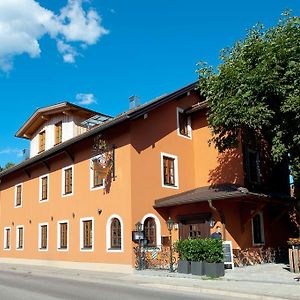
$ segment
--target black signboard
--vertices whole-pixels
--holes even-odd
[[[224,259],[224,264],[226,265],[230,265],[233,270],[234,268],[233,257],[232,246],[232,242],[230,241],[224,241],[223,243]]]

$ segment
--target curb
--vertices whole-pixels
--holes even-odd
[[[287,300],[296,299],[294,298],[286,298],[270,296],[266,295],[256,294],[251,294],[235,292],[217,289],[204,288],[200,287],[194,287],[176,286],[164,284],[143,283],[138,285],[142,286],[158,288],[163,289],[170,289],[179,291],[192,292],[197,292],[201,294],[211,294],[221,296],[238,297],[236,298],[249,299],[270,300]]]

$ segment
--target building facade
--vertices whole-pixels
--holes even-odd
[[[69,264],[92,265],[99,269],[110,269],[115,266],[120,270],[130,270],[135,263],[133,251],[132,233],[138,220],[143,224],[146,237],[145,247],[158,249],[168,242],[167,218],[171,217],[176,223],[173,233],[174,238],[207,237],[220,225],[224,240],[231,240],[234,248],[242,248],[281,245],[287,238],[286,211],[286,199],[282,195],[288,195],[288,178],[285,168],[272,170],[272,175],[263,151],[241,136],[240,147],[221,154],[207,143],[211,136],[207,121],[207,105],[195,89],[196,84],[192,84],[172,93],[130,110],[114,118],[67,103],[62,103],[37,110],[18,132],[17,136],[30,140],[30,159],[1,173],[0,198],[0,251],[1,259],[60,265]],[[104,180],[102,170],[96,167],[106,154],[95,146],[97,140],[104,141],[111,154],[112,166]]]

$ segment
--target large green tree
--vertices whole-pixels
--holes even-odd
[[[237,145],[240,131],[255,131],[257,138],[266,140],[271,144],[272,156],[276,163],[288,158],[292,173],[295,178],[299,178],[300,172],[300,17],[293,17],[288,13],[284,13],[277,26],[265,30],[263,25],[257,25],[249,31],[247,36],[244,40],[236,42],[233,47],[222,50],[221,55],[222,62],[218,67],[218,71],[214,72],[214,68],[203,64],[199,64],[199,87],[202,94],[206,97],[210,109],[208,119],[213,135],[212,140],[220,152]]]
[[[296,184],[299,188],[300,172],[300,17],[292,16],[290,12],[284,12],[276,26],[266,29],[261,23],[249,30],[245,39],[237,42],[230,48],[222,49],[220,57],[222,61],[215,72],[213,67],[203,63],[198,64],[199,89],[208,101],[209,109],[208,122],[213,134],[212,141],[221,153],[229,148],[237,146],[240,132],[250,132],[255,133],[256,140],[267,141],[271,149],[271,156],[276,163],[287,159]]]

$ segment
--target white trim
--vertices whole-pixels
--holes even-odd
[[[143,225],[144,227],[144,221],[148,218],[153,218],[155,220],[156,226],[156,248],[161,248],[161,224],[157,216],[151,213],[147,213],[142,219],[141,222]]]
[[[49,179],[49,174],[45,174],[39,177],[39,202],[43,203],[44,202],[48,202],[49,198],[49,186],[50,188]],[[42,179],[45,177],[47,177],[47,198],[43,200],[42,197]]]
[[[57,251],[64,252],[68,252],[69,250],[69,220],[59,220],[61,221],[57,221]],[[64,224],[62,223],[67,223],[67,248],[60,248],[60,224]]]
[[[90,159],[90,191],[93,191],[103,189],[105,188],[105,181],[103,178],[102,184],[101,186],[95,187],[94,188],[93,182],[94,184],[93,168],[92,170],[93,160],[94,160],[100,157],[101,155],[102,154],[95,156]]]
[[[192,139],[192,135],[191,120],[191,116],[187,116],[187,122],[188,132],[188,136],[183,135],[180,133],[179,122],[179,113],[183,113],[184,111],[185,110],[179,107],[177,107],[176,110],[177,129],[177,135],[184,138],[191,140]]]
[[[11,250],[12,240],[12,234],[11,227],[4,227],[4,237],[3,242],[4,240],[3,247],[4,251],[9,251]],[[8,229],[10,233],[9,239],[10,237],[9,246],[10,247],[6,248],[7,240],[6,230]]]
[[[119,252],[124,252],[124,227],[122,218],[118,215],[116,214],[112,214],[108,219],[106,226],[106,251],[110,253]],[[111,222],[114,218],[118,219],[120,221],[121,229],[121,249],[111,249]]]
[[[47,252],[49,247],[49,225],[46,221],[46,223],[39,223],[38,226],[38,251],[43,252]],[[47,227],[47,247],[46,249],[42,249],[41,246],[41,227],[43,226],[46,225]]]
[[[62,194],[62,197],[66,197],[71,196],[74,194],[74,165],[71,165],[67,166],[63,168],[62,169],[62,186],[61,190]],[[65,194],[65,170],[69,169],[71,168],[72,170],[72,192],[68,194]]]
[[[14,203],[14,207],[17,208],[21,208],[23,203],[23,183],[21,183],[16,185],[15,186],[15,190]],[[16,205],[17,199],[17,187],[20,186],[21,186],[21,203],[20,205]]]
[[[261,246],[265,245],[265,241],[264,228],[264,223],[263,214],[264,213],[260,212],[258,213],[251,219],[252,235],[252,242],[253,246]],[[254,240],[254,227],[253,220],[256,215],[257,217],[257,214],[260,218],[261,230],[262,243],[255,243]]]
[[[24,230],[25,232],[24,228],[24,225],[17,225],[16,228],[16,250],[19,251],[23,251],[24,249],[24,235],[25,237]],[[19,248],[18,241],[19,243],[19,230],[18,230],[19,228],[23,228],[23,243],[22,248]]]
[[[84,218],[80,218],[80,251],[83,252],[93,252],[94,250],[94,231],[95,233],[94,217],[86,217]],[[92,248],[83,248],[83,223],[84,221],[88,221],[91,220],[92,222]]]
[[[170,154],[162,152],[161,153],[161,179],[162,187],[174,189],[178,189],[179,187],[179,183],[178,166],[178,157],[175,155]],[[174,159],[174,176],[175,184],[174,186],[170,185],[165,185],[164,182],[164,172],[163,157],[168,157]]]

